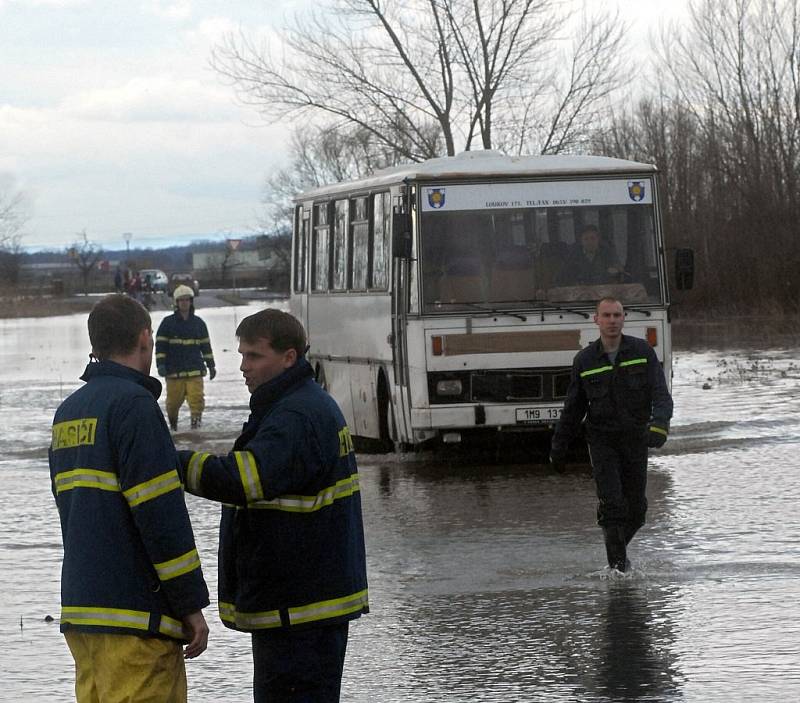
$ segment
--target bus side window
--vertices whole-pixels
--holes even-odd
[[[347,287],[347,269],[348,257],[347,252],[349,200],[338,200],[335,204],[335,211],[333,227],[333,247],[332,256],[333,266],[332,289],[338,291],[344,291]]]
[[[349,287],[353,290],[366,290],[368,281],[369,247],[369,223],[367,209],[368,202],[366,196],[351,200],[350,250],[351,254],[351,273],[352,279]]]
[[[309,213],[301,206],[296,207],[294,263],[294,288],[295,292],[306,292],[306,267],[309,229],[310,225],[309,218]]]
[[[389,272],[389,256],[388,251],[391,215],[392,213],[390,197],[390,193],[386,192],[373,195],[373,230],[371,254],[370,289],[386,290],[388,286]]]
[[[329,287],[330,273],[330,245],[329,204],[325,202],[314,206],[314,234],[312,268],[312,291],[327,291]]]

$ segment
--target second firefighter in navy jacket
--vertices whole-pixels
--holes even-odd
[[[249,418],[231,453],[221,457],[199,452],[180,452],[188,492],[223,503],[220,537],[219,611],[225,626],[246,632],[295,631],[344,624],[369,611],[359,480],[352,440],[343,416],[335,401],[315,382],[310,364],[290,348],[305,350],[305,337],[300,324],[291,315],[275,310],[264,310],[243,320],[239,327],[242,370],[251,393]],[[277,330],[288,328],[298,340],[288,344]],[[335,700],[317,692],[313,700]],[[256,655],[256,687],[261,666]]]

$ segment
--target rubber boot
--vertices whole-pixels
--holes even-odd
[[[624,529],[625,541],[626,545],[630,544],[631,541],[639,529],[639,526],[626,525]]]
[[[178,424],[177,423],[177,418],[169,418],[169,426],[172,431],[177,431]]]
[[[622,526],[615,525],[604,527],[603,530],[608,563],[610,568],[618,570],[620,572],[625,572],[627,567],[625,531]]]
[[[191,429],[198,429],[201,423],[201,417],[199,416],[192,416],[191,419]]]

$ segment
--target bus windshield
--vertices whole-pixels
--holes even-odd
[[[663,303],[651,179],[623,179],[427,186],[420,188],[420,267],[425,312],[457,309],[482,304],[498,307],[523,307],[527,305],[592,303],[604,296],[614,296],[627,305]]]

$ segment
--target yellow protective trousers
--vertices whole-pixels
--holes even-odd
[[[173,423],[177,423],[179,410],[185,399],[188,403],[191,417],[199,419],[202,415],[205,406],[204,397],[204,384],[202,375],[188,378],[166,378],[166,385],[167,390],[166,405],[168,419]]]
[[[134,635],[94,633],[69,631],[64,634],[75,663],[76,675],[75,691],[77,703],[187,703],[187,687],[182,645],[174,640],[141,637]]]

